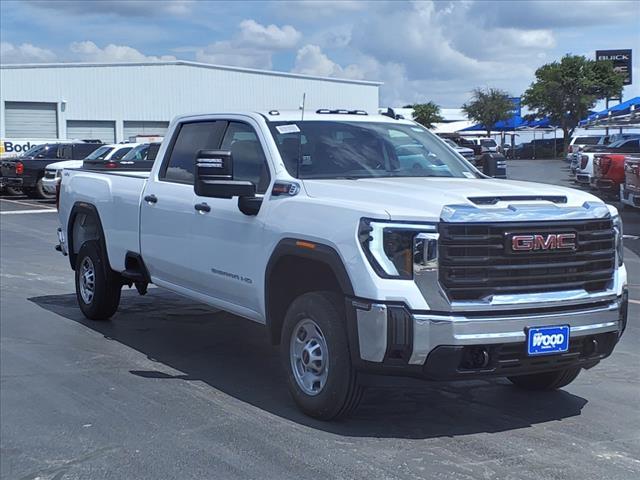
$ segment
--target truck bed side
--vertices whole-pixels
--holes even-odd
[[[90,205],[96,210],[103,228],[104,238],[110,265],[113,270],[121,271],[125,269],[125,256],[128,251],[139,253],[140,248],[139,237],[139,222],[140,202],[149,172],[126,173],[104,173],[70,169],[63,172],[60,195],[59,214],[63,232],[67,240],[67,246],[77,253],[81,242],[75,240],[80,234],[76,229],[69,231],[69,222],[74,206],[82,203]]]

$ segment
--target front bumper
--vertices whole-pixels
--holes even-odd
[[[577,173],[575,178],[577,183],[589,185],[591,182],[591,175],[583,173]]]
[[[492,375],[497,376],[515,375],[575,366],[589,368],[610,354],[626,326],[628,302],[626,292],[621,296],[612,300],[570,307],[541,308],[518,311],[451,313],[411,312],[401,305],[368,302],[359,300],[351,301],[353,322],[350,332],[352,351],[357,352],[353,359],[360,369],[379,373],[415,376],[434,379],[450,379]],[[527,357],[526,352],[526,330],[532,326],[570,325],[570,352],[542,357]],[[487,352],[487,363],[479,366],[467,362],[478,348]]]
[[[56,192],[57,186],[60,181],[60,177],[52,178],[43,177],[42,182],[43,187],[44,191],[51,194],[55,194]]]

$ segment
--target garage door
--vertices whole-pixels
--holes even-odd
[[[67,139],[81,139],[85,140],[92,139],[98,139],[106,143],[115,143],[115,122],[111,121],[85,121],[69,120],[67,123]]]
[[[164,136],[170,122],[156,121],[124,121],[124,139],[126,140],[137,135],[155,135]]]
[[[58,137],[57,124],[57,103],[25,102],[5,102],[5,121],[6,125],[5,132],[6,137],[11,138],[46,138],[50,139]]]

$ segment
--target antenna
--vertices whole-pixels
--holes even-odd
[[[299,144],[297,160],[296,167],[296,178],[300,179],[300,167],[302,152],[302,132],[299,128],[298,135],[299,133]],[[305,121],[304,120],[304,116],[306,99],[306,92],[304,92],[302,97],[302,101],[300,105],[301,115],[301,122]]]

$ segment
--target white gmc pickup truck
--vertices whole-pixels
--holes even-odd
[[[541,390],[561,388],[611,354],[627,323],[627,276],[623,261],[622,226],[617,211],[588,193],[553,186],[487,178],[433,134],[412,121],[358,111],[322,110],[306,114],[275,111],[182,116],[173,120],[150,173],[116,173],[64,170],[59,197],[59,250],[68,255],[75,274],[78,305],[89,319],[106,320],[117,311],[122,285],[135,286],[142,295],[150,283],[263,324],[273,344],[279,344],[292,396],[303,412],[328,420],[348,413],[359,403],[364,383],[379,374],[412,376],[438,380],[469,379],[488,376],[506,377],[518,387]]]

